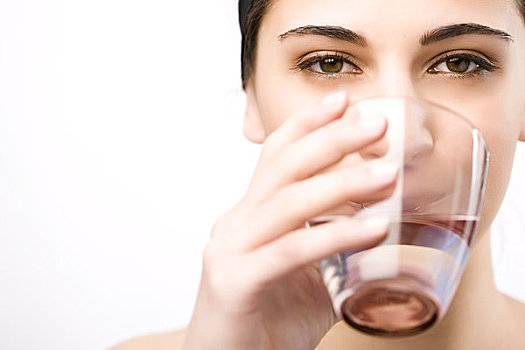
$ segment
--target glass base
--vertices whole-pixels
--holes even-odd
[[[412,280],[404,279],[385,279],[365,282],[356,292],[341,303],[341,312],[345,321],[353,327],[363,332],[378,336],[408,336],[417,334],[431,327],[438,319],[439,308],[435,301]]]

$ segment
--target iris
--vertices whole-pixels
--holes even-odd
[[[344,63],[342,59],[334,57],[328,57],[323,59],[319,62],[320,68],[324,73],[337,73],[341,72]]]

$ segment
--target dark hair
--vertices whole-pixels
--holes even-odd
[[[252,73],[255,65],[256,52],[258,41],[258,35],[260,26],[263,18],[272,3],[272,0],[253,0],[249,1],[245,0],[239,0],[239,12],[242,36],[241,61],[242,83],[244,88]],[[525,0],[515,0],[524,20],[525,22]]]
[[[517,0],[518,3],[517,4],[522,15],[524,20],[525,20],[525,0]]]
[[[260,26],[263,18],[270,6],[272,0],[253,0],[250,8],[246,8],[246,5],[242,6],[247,2],[241,0],[239,3],[239,11],[242,36],[241,59],[242,82],[244,88],[253,71],[255,64],[256,52],[258,41],[258,35]]]

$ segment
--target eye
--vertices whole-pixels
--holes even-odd
[[[498,68],[487,60],[478,56],[469,54],[458,54],[456,55],[449,55],[440,60],[429,69],[428,72],[437,74],[441,73],[455,75],[466,75],[493,71]]]
[[[359,74],[363,72],[347,58],[338,53],[336,54],[319,54],[312,57],[304,59],[303,61],[298,64],[296,68],[300,71],[306,70],[310,72],[321,76],[334,77],[347,74]]]
[[[433,68],[437,71],[445,72],[460,73],[467,73],[475,70],[481,67],[473,61],[469,59],[461,57],[453,57],[446,59],[446,61],[441,63]]]
[[[321,59],[316,63],[312,64],[311,69],[317,72],[322,73],[334,74],[335,73],[347,73],[353,71],[354,66],[345,62],[343,58],[339,57],[326,57]]]

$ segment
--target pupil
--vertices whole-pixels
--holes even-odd
[[[320,67],[323,72],[328,73],[338,73],[342,70],[343,66],[343,63],[341,59],[337,58],[324,58],[320,63]]]
[[[452,72],[459,73],[463,73],[467,71],[470,65],[470,61],[468,59],[460,58],[450,58],[447,62],[447,68]]]

